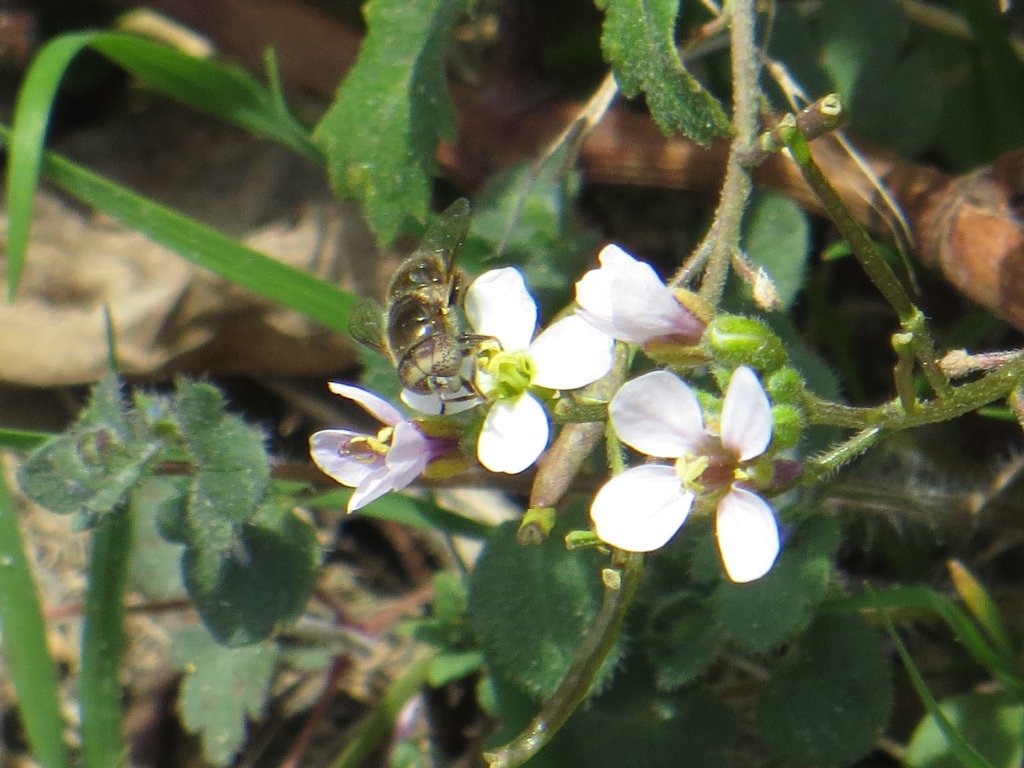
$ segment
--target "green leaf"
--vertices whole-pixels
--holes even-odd
[[[460,536],[473,539],[485,539],[491,534],[493,527],[483,522],[447,510],[426,499],[391,493],[359,510],[359,515],[424,529],[436,530],[452,536]],[[311,507],[340,509],[345,507],[352,493],[351,489],[337,489],[320,495],[305,502]]]
[[[975,693],[944,699],[939,706],[949,723],[995,768],[1019,768],[1024,762],[1024,704],[1007,692],[989,693]],[[963,765],[956,757],[935,719],[929,715],[922,719],[912,735],[903,759],[906,768],[959,768]]]
[[[440,652],[433,658],[427,678],[428,683],[434,687],[441,687],[462,678],[479,670],[483,664],[483,654],[480,650]]]
[[[242,746],[245,736],[246,719],[260,716],[268,693],[276,658],[275,646],[268,642],[241,648],[228,648],[219,644],[199,626],[186,627],[175,636],[173,645],[175,661],[186,672],[179,695],[178,707],[185,727],[201,736],[205,758],[216,766],[226,766]]]
[[[255,643],[269,636],[280,623],[293,619],[301,613],[314,583],[315,570],[319,560],[319,550],[314,531],[288,509],[266,505],[253,520],[239,528],[235,544],[225,554],[217,543],[208,549],[205,539],[192,540],[183,555],[182,565],[186,586],[207,629],[221,643],[234,646]]]
[[[121,398],[119,384],[115,377],[109,376],[93,387],[89,403],[75,424],[65,433],[57,436],[33,451],[19,469],[19,483],[25,493],[42,506],[56,513],[81,515],[83,524],[90,526],[125,503],[128,496],[158,453],[161,441],[149,433]]]
[[[690,594],[665,595],[651,610],[643,634],[642,647],[650,665],[654,669],[658,688],[667,691],[674,690],[691,681],[703,672],[718,656],[722,643],[722,629],[706,599]]]
[[[102,211],[190,261],[283,306],[291,308],[328,327],[348,334],[347,314],[355,296],[328,283],[252,249],[193,220],[132,192],[52,153],[44,153],[42,167],[44,175],[55,184],[83,202]],[[9,130],[0,125],[0,138],[7,139]]]
[[[574,714],[546,750],[552,753],[554,765],[594,768],[663,768],[667,766],[685,766],[689,768],[729,768],[725,752],[734,742],[736,734],[735,716],[729,708],[702,689],[688,689],[669,694],[651,691],[649,679],[629,666],[615,680],[610,689]]]
[[[665,133],[680,131],[702,145],[706,145],[716,136],[728,136],[731,132],[731,125],[721,106],[685,68],[677,52],[675,32],[680,0],[597,0],[597,5],[606,12],[601,41],[605,57],[611,64],[618,84],[624,95],[632,97],[643,91],[654,119]]]
[[[223,396],[213,385],[181,379],[178,383],[175,399],[175,411],[181,432],[195,465],[188,514],[192,525],[201,528],[206,521],[214,517],[240,524],[252,517],[267,491],[270,479],[270,470],[262,434],[237,417],[226,413]]]
[[[183,596],[185,592],[180,570],[181,547],[167,539],[161,527],[161,519],[166,516],[166,508],[183,509],[187,495],[187,478],[155,476],[145,478],[133,492],[131,500],[131,513],[136,522],[135,527],[130,576],[132,587],[150,599],[160,600]]]
[[[809,623],[815,608],[825,596],[829,581],[832,556],[839,543],[839,532],[835,519],[815,517],[801,523],[784,544],[778,561],[768,574],[760,580],[746,584],[735,584],[724,579],[715,591],[714,606],[719,621],[735,642],[756,653],[764,653],[778,646]]]
[[[809,224],[806,213],[794,202],[777,194],[767,192],[755,194],[744,216],[742,242],[743,249],[753,265],[763,267],[773,281],[783,309],[789,309],[803,285],[810,248]]]
[[[859,615],[827,613],[818,617],[777,672],[762,690],[758,707],[758,723],[762,741],[778,759],[797,765],[849,765],[869,752],[890,715],[893,696],[889,664],[878,634]]]
[[[130,34],[106,32],[83,32],[63,35],[49,41],[35,56],[23,82],[15,109],[7,174],[7,204],[9,225],[7,242],[9,291],[13,295],[19,280],[28,238],[33,195],[36,188],[46,130],[55,95],[67,69],[83,48],[90,47],[117,63],[153,87],[190,106],[282,143],[312,159],[319,159],[319,152],[310,141],[307,131],[295,118],[280,108],[271,91],[260,85],[240,68],[192,57],[175,49]]]
[[[542,545],[522,546],[516,542],[516,523],[510,521],[494,531],[470,578],[469,617],[472,627],[484,648],[490,665],[528,692],[540,697],[550,696],[560,682],[601,602],[600,564],[604,561],[595,552],[566,550],[561,538],[565,531],[563,522]],[[597,685],[607,678],[618,656],[614,650],[595,680]]]
[[[327,156],[332,189],[339,195],[358,198],[380,243],[392,243],[409,216],[422,222],[428,212],[435,150],[439,138],[454,137],[454,117],[445,82],[444,52],[451,29],[465,5],[465,0],[370,0],[364,8],[368,29],[358,60],[340,87],[335,102],[316,128],[314,138]]]

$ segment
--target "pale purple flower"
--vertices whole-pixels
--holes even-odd
[[[377,395],[358,387],[333,382],[328,385],[332,392],[355,402],[385,425],[375,436],[344,429],[329,429],[316,432],[310,437],[310,451],[313,461],[325,473],[341,484],[355,489],[348,503],[347,510],[353,512],[391,491],[402,489],[412,483],[423,473],[431,459],[444,451],[443,441],[425,436],[413,422],[405,419],[399,411]]]
[[[679,302],[673,292],[658,276],[651,266],[637,260],[613,243],[604,247],[599,255],[600,268],[587,272],[576,284],[577,312],[595,327],[621,341],[639,344],[655,341],[672,342],[693,345],[701,339],[705,325]]]
[[[527,289],[522,274],[513,267],[489,271],[477,278],[467,290],[465,304],[467,318],[475,333],[498,340],[502,349],[481,356],[475,380],[477,389],[490,404],[478,441],[477,452],[480,463],[490,471],[514,474],[523,471],[535,462],[548,444],[550,429],[547,411],[533,389],[570,390],[590,384],[605,375],[611,369],[614,340],[574,315],[558,320],[534,339],[537,323],[537,305]]]
[[[774,563],[779,551],[779,529],[771,506],[755,492],[743,485],[747,479],[744,465],[762,455],[770,443],[773,425],[770,402],[753,370],[744,366],[733,371],[722,405],[718,434],[707,429],[699,402],[691,387],[668,371],[651,372],[626,383],[613,398],[609,410],[614,429],[623,442],[647,456],[673,460],[672,464],[650,463],[631,468],[611,478],[596,494],[590,512],[598,538],[618,548],[636,552],[651,552],[665,545],[683,525],[698,495],[725,491],[716,504],[716,537],[727,575],[733,582],[749,582],[764,576]]]

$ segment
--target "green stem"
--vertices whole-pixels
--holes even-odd
[[[640,582],[643,568],[643,555],[632,553],[621,553],[622,563],[621,573],[606,574],[604,602],[558,688],[522,733],[505,745],[483,755],[491,768],[515,768],[524,764],[549,742],[587,695],[596,675],[619,636],[622,623]]]
[[[113,768],[124,764],[125,749],[121,733],[122,713],[119,675],[124,639],[123,627],[125,594],[133,530],[133,519],[127,507],[105,515],[93,530],[82,638],[80,687],[81,701],[83,765],[87,768]]]
[[[59,711],[57,677],[53,660],[49,652],[37,591],[25,553],[14,504],[3,476],[0,471],[0,630],[2,634],[4,662],[12,680],[22,721],[36,762],[43,768],[67,768],[68,758],[62,735],[63,723]]]

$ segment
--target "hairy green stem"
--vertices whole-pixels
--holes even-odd
[[[600,609],[558,688],[522,733],[508,743],[483,755],[491,768],[515,768],[524,764],[549,742],[587,695],[598,671],[619,637],[621,626],[641,579],[643,567],[643,555],[623,552],[621,556],[621,571],[606,574],[604,599]]]
[[[35,761],[43,768],[67,768],[68,756],[62,737],[63,724],[60,714],[57,693],[58,687],[55,666],[49,650],[37,592],[18,525],[16,510],[4,477],[0,471],[0,629],[4,662],[14,686],[20,714]]]
[[[87,768],[113,768],[124,764],[125,750],[121,732],[122,712],[119,673],[124,640],[124,602],[133,533],[133,520],[129,508],[122,508],[104,516],[93,530],[82,636],[80,688],[81,700],[83,766]]]

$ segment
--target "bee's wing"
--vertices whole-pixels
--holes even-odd
[[[425,233],[418,248],[403,261],[390,280],[387,291],[388,302],[411,293],[419,293],[429,300],[440,302],[449,302],[456,291],[456,274],[454,259],[465,238],[471,219],[470,205],[466,199],[460,198],[441,214]]]
[[[471,208],[467,199],[460,198],[447,208],[427,230],[417,252],[426,254],[433,253],[443,262],[446,271],[451,271],[455,256],[465,239],[471,220]]]
[[[386,343],[384,333],[384,308],[379,302],[367,297],[358,297],[350,311],[348,320],[349,332],[353,339],[379,352],[386,354]]]

